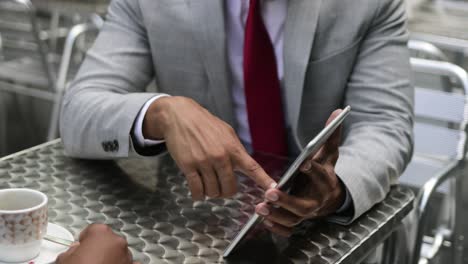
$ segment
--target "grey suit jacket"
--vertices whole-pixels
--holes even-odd
[[[409,57],[406,42],[408,37],[403,0],[289,0],[285,29],[284,52],[284,99],[288,121],[292,126],[292,143],[299,149],[318,133],[333,110],[348,104],[354,109],[344,125],[344,135],[336,170],[352,196],[354,208],[354,219],[383,199],[392,184],[396,183],[412,154],[413,91],[409,79]],[[154,78],[159,92],[190,97],[236,128],[232,106],[226,48],[226,39],[224,19],[224,0],[115,0],[111,3],[107,20],[93,47],[89,52],[74,82],[64,97],[61,120],[61,133],[66,152],[72,157],[99,159],[110,159],[137,155],[130,135],[136,116],[146,101],[158,93],[148,93],[144,88]]]

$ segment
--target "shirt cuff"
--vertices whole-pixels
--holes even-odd
[[[153,97],[144,104],[144,105],[138,114],[138,115],[135,122],[132,133],[138,147],[142,148],[154,146],[165,142],[165,140],[155,140],[145,139],[143,135],[143,124],[144,118],[148,109],[153,102],[160,98],[170,96],[167,94],[160,94]]]
[[[343,204],[336,212],[336,214],[339,214],[344,212],[347,211],[352,204],[351,203],[352,200],[348,189],[345,185],[346,197],[345,195],[345,200]]]

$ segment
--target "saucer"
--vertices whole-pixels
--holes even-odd
[[[37,257],[32,260],[26,262],[14,263],[15,264],[51,264],[55,263],[57,256],[64,252],[68,250],[68,247],[58,244],[45,240],[43,240],[40,253]],[[74,241],[73,235],[65,228],[53,223],[48,223],[47,234],[51,236],[73,241]],[[0,262],[0,264],[14,264],[12,263]]]

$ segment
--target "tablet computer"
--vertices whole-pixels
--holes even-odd
[[[321,147],[341,124],[351,111],[351,107],[348,106],[330,123],[315,137],[311,140],[292,164],[283,175],[275,188],[286,191],[295,175],[297,174],[301,165],[308,157],[317,153]],[[255,213],[237,234],[234,239],[225,250],[222,257],[228,257],[232,252],[255,226],[259,223],[263,221],[263,217]]]

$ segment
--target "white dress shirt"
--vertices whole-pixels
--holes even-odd
[[[243,53],[245,25],[247,19],[250,0],[229,0],[224,3],[226,3],[226,24],[227,42],[228,60],[232,78],[232,94],[235,117],[237,121],[237,134],[247,149],[251,149],[251,136],[248,121],[246,103],[244,89],[243,66]],[[273,45],[275,53],[278,70],[278,75],[281,85],[284,74],[283,53],[284,28],[287,14],[287,8],[288,0],[263,0],[261,8],[263,20]],[[142,131],[143,120],[149,106],[156,100],[166,95],[165,94],[154,97],[144,105],[139,114],[135,123],[133,134],[136,143],[141,147],[147,147],[162,143],[162,141],[144,139]],[[344,212],[351,204],[351,196],[346,188],[346,199],[344,203],[337,213]],[[346,222],[346,220],[340,217],[333,217],[333,222]]]

